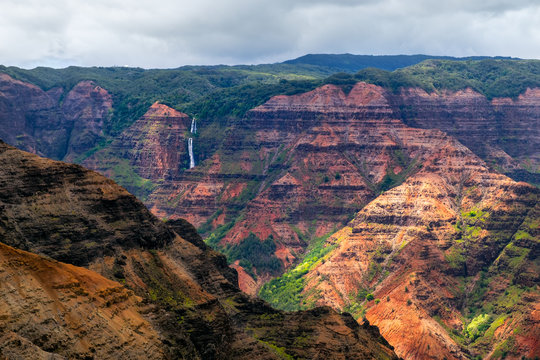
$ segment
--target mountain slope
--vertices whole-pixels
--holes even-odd
[[[186,217],[208,234],[210,243],[223,247],[240,248],[229,252],[229,259],[238,260],[249,273],[253,264],[262,281],[266,281],[265,272],[280,272],[276,257],[286,267],[297,259],[312,242],[345,224],[350,216],[382,192],[399,184],[418,171],[427,161],[446,156],[439,148],[446,146],[461,149],[457,157],[478,159],[450,137],[436,130],[422,130],[417,127],[440,127],[455,135],[477,152],[509,169],[519,168],[519,161],[535,162],[538,136],[533,131],[540,99],[532,89],[515,100],[499,98],[488,101],[484,96],[471,90],[428,94],[420,89],[408,89],[396,94],[377,86],[358,82],[346,93],[337,85],[326,85],[307,93],[289,96],[276,96],[266,103],[248,112],[246,117],[229,130],[224,146],[210,159],[175,179],[163,183],[149,196],[147,203],[154,212],[164,217]],[[263,262],[249,258],[247,252],[257,251],[247,239],[267,240],[271,236],[275,245],[259,246],[266,257]],[[500,142],[502,128],[519,140],[521,151]],[[247,279],[245,290],[252,291],[257,285]],[[504,109],[499,108],[501,103],[508,104]],[[511,158],[504,149],[516,157]]]
[[[183,87],[148,95],[147,79],[161,79],[152,84],[167,84],[167,71],[153,73],[124,68],[118,78],[108,79],[113,94],[77,75],[69,86],[44,90],[3,75],[1,100],[5,136],[35,152],[87,149],[93,141],[97,145],[74,159],[121,180],[145,200],[152,212],[165,219],[187,218],[201,229],[210,244],[223,250],[238,271],[242,288],[254,294],[265,282],[291,268],[289,272],[265,286],[260,294],[283,309],[306,309],[319,304],[346,310],[375,322],[403,357],[508,357],[533,356],[538,353],[538,234],[537,189],[504,177],[500,173],[538,184],[539,149],[540,61],[490,60],[464,62],[432,60],[392,72],[365,69],[356,74],[337,74],[321,82],[290,82],[265,74],[261,83],[249,83],[258,75],[234,76],[218,80],[222,70],[196,69],[198,79],[189,104],[176,97]],[[110,278],[126,281],[139,295],[151,292],[152,300],[183,314],[185,333],[196,333],[204,323],[205,333],[219,334],[234,313],[248,302],[251,315],[239,315],[231,323],[251,328],[259,307],[237,295],[223,257],[215,257],[219,271],[188,266],[188,275],[177,269],[163,275],[158,264],[190,263],[179,254],[191,253],[205,260],[209,253],[197,239],[192,246],[178,239],[169,225],[165,227],[125,196],[113,195],[113,203],[120,199],[129,204],[103,216],[107,204],[69,205],[75,193],[67,183],[67,191],[51,180],[56,174],[45,171],[44,188],[27,189],[14,177],[5,181],[7,203],[18,204],[18,196],[52,189],[51,195],[31,197],[2,217],[11,244],[89,266]],[[201,341],[176,335],[168,318],[155,315],[156,323],[176,343],[185,343],[194,355],[211,342],[214,356],[233,353],[247,343],[264,347],[260,330],[246,334],[242,329],[221,342],[213,334]],[[204,114],[198,125],[200,131],[194,138],[197,166],[186,171],[186,136],[190,118],[165,105],[145,103],[158,97],[175,101],[191,113]],[[126,72],[140,77],[138,103],[119,102],[118,87]],[[67,95],[73,102],[74,116],[68,117],[60,100]],[[108,185],[100,181],[90,194],[97,199]],[[116,70],[80,70],[83,74],[113,74]],[[133,218],[139,216],[149,226],[136,230]],[[79,119],[88,136],[74,136],[82,131],[73,124]],[[97,135],[102,127],[111,129],[105,141]],[[220,300],[223,292],[233,297],[232,305]],[[274,347],[279,336],[268,329]],[[69,221],[68,232],[55,227]],[[138,252],[140,247],[152,249],[155,253]],[[125,118],[114,117],[129,107]],[[59,207],[72,211],[57,216]],[[140,237],[123,237],[141,230]],[[71,167],[70,179],[80,175]],[[31,181],[41,170],[24,179]],[[36,245],[26,238],[41,239]],[[229,80],[236,85],[219,86]],[[186,305],[196,303],[197,311]]]
[[[378,130],[387,132],[387,139],[394,139],[385,146],[417,162],[416,170],[410,173],[404,183],[381,194],[362,209],[351,223],[314,249],[297,267],[262,287],[261,296],[278,306],[288,309],[306,308],[322,304],[353,312],[358,317],[365,315],[370,322],[377,324],[401,357],[409,358],[463,358],[471,355],[506,354],[534,356],[540,351],[537,344],[528,344],[536,335],[538,296],[538,189],[523,183],[517,183],[502,175],[490,171],[486,164],[456,140],[440,132],[414,129],[373,114],[366,109],[362,124],[376,121]],[[305,100],[298,104],[301,96],[276,98],[265,106],[281,116],[285,110],[273,104],[284,104],[301,114],[301,119],[335,119],[337,111],[321,96],[316,97],[313,92],[311,99],[324,100],[317,117],[306,112],[308,105],[317,109],[318,102]],[[384,148],[385,142],[373,137],[376,131],[354,131],[352,125],[357,117],[349,115],[349,133],[371,134],[370,142]],[[521,340],[508,333],[494,337],[493,332],[503,325],[522,329]],[[484,318],[484,325],[498,324],[490,331],[475,332],[474,324]],[[505,289],[500,285],[504,283],[513,294],[511,299],[505,300]],[[341,113],[348,113],[351,107],[345,100],[341,105]],[[365,160],[369,167],[369,157],[363,155]],[[385,154],[384,150],[378,149],[377,154]]]
[[[0,243],[0,262],[1,266],[0,279],[0,353],[8,359],[20,357],[33,358],[107,358],[130,359],[137,358],[162,359],[164,355],[159,335],[144,317],[141,299],[119,283],[106,279],[94,272],[81,268],[46,259],[34,254],[15,249]]]
[[[113,358],[118,351],[126,350],[120,356],[140,357],[149,347],[151,352],[143,357],[205,359],[274,359],[291,357],[298,358],[397,358],[375,327],[358,325],[350,316],[338,314],[326,307],[305,312],[287,313],[275,310],[262,301],[247,297],[236,286],[236,273],[227,266],[225,258],[207,247],[190,224],[180,219],[164,224],[151,215],[138,200],[111,181],[81,167],[41,158],[0,143],[0,177],[2,184],[0,194],[2,242],[34,251],[43,255],[86,266],[83,270],[0,244],[1,260],[8,263],[2,268],[1,301],[8,304],[10,311],[20,313],[20,317],[2,316],[0,322],[1,354],[9,359],[28,355],[44,357],[53,353],[59,356]],[[42,321],[34,327],[22,326],[29,312],[39,317]],[[98,319],[88,312],[96,311],[104,316]],[[94,328],[84,331],[87,325],[102,330],[96,332]],[[83,256],[82,248],[89,249]],[[51,335],[51,325],[56,329]]]
[[[117,182],[139,198],[144,200],[155,187],[157,182],[170,178],[177,178],[189,165],[187,135],[192,119],[188,116],[167,106],[156,102],[148,110],[143,116],[117,136],[109,145],[90,154],[82,161],[82,165],[96,170]]]
[[[0,75],[0,137],[6,141],[27,150],[59,159],[65,158],[71,161],[78,155],[93,148],[104,138],[104,133],[112,108],[112,97],[106,90],[89,81],[82,81],[67,91],[59,87],[54,87],[46,91],[32,84],[17,80],[1,72]]]
[[[343,54],[308,54],[294,59],[285,61],[284,64],[306,64],[326,67],[336,72],[351,72],[353,73],[365,68],[377,68],[390,71],[414,65],[428,59],[461,60],[479,60],[489,58],[487,57],[472,57],[458,58],[445,56],[415,55],[365,55]]]

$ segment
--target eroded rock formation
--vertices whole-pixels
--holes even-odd
[[[33,357],[38,358],[178,358],[201,359],[276,359],[286,356],[308,358],[364,359],[379,358],[397,358],[375,327],[360,327],[350,315],[341,315],[328,308],[320,308],[305,312],[287,313],[275,310],[262,301],[248,297],[238,289],[236,272],[228,267],[224,257],[206,246],[192,225],[183,220],[175,220],[166,224],[151,215],[139,201],[112,181],[82,167],[41,158],[0,143],[1,168],[0,206],[1,212],[0,233],[4,244],[0,244],[1,279],[0,288],[0,354],[7,358]],[[42,257],[42,256],[87,266],[87,270]],[[4,243],[38,253],[34,254],[12,248]]]

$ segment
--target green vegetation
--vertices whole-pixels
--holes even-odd
[[[63,69],[55,69],[40,67],[30,70],[0,66],[0,71],[21,80],[30,82],[46,90],[56,87],[64,88],[64,95],[80,81],[90,80],[108,90],[113,95],[114,109],[111,119],[106,125],[106,134],[116,134],[141,116],[153,102],[158,101],[202,119],[218,119],[225,122],[227,117],[241,117],[250,109],[265,102],[275,94],[291,94],[308,91],[324,83],[332,83],[348,89],[357,81],[366,81],[394,90],[406,87],[419,87],[429,91],[446,89],[453,90],[471,88],[491,98],[505,96],[515,97],[529,87],[540,86],[540,61],[526,60],[490,59],[457,61],[423,55],[370,57],[372,56],[340,55],[309,55],[286,63],[251,66],[187,66],[175,69],[150,69],[115,67],[70,67]],[[338,72],[352,70],[364,69],[355,74]],[[382,69],[393,69],[402,68],[391,72]],[[378,68],[366,68],[367,64]],[[327,61],[337,61],[334,65]],[[338,63],[351,65],[342,66]]]
[[[212,247],[220,251],[225,249],[219,246],[220,241],[224,238],[228,231],[238,222],[243,221],[243,214],[242,214],[235,218],[226,218],[225,224],[218,227],[205,239],[205,242]],[[205,229],[210,228],[211,223],[207,222],[201,226]]]
[[[464,331],[465,335],[472,341],[483,335],[486,330],[490,327],[491,321],[491,317],[487,314],[480,314],[471,321],[466,327]]]
[[[337,245],[328,245],[326,241],[330,235],[330,233],[322,237],[315,239],[307,250],[306,254],[300,263],[295,267],[289,270],[279,277],[271,280],[262,287],[259,293],[260,297],[279,309],[290,311],[304,309],[309,307],[307,303],[303,301],[305,297],[302,293],[305,286],[305,279],[303,276],[324,260],[326,255]]]
[[[540,83],[540,60],[514,60],[486,59],[484,60],[453,61],[447,60],[427,60],[418,64],[391,73],[376,69],[369,69],[363,70],[356,74],[355,78],[376,84],[394,90],[406,87],[419,87],[429,92],[446,89],[454,91],[470,88],[484,95],[489,99],[496,97],[516,97],[530,87],[538,87]]]
[[[260,272],[266,272],[274,274],[280,271],[282,267],[281,263],[274,255],[276,248],[275,240],[271,234],[266,240],[262,241],[254,234],[250,233],[241,243],[225,251],[230,263],[237,259],[241,259],[240,265],[248,271],[254,267],[256,269]]]
[[[139,68],[109,67],[51,69],[41,67],[30,70],[0,66],[0,70],[20,80],[31,82],[46,90],[57,87],[64,89],[64,95],[80,81],[90,80],[112,93],[114,108],[105,125],[104,136],[95,147],[74,159],[79,163],[92,154],[107,147],[115,136],[145,113],[152,102],[159,101],[200,119],[198,139],[195,143],[197,159],[200,165],[222,147],[224,142],[233,132],[238,131],[237,126],[248,110],[263,103],[274,95],[283,94],[289,95],[309,91],[323,84],[337,84],[347,93],[357,81],[364,81],[379,85],[395,91],[405,87],[420,87],[428,91],[453,90],[471,88],[491,98],[497,96],[516,96],[528,87],[540,86],[540,60],[522,60],[494,59],[455,61],[421,55],[379,57],[346,55],[310,55],[282,64],[275,64],[251,66],[187,66],[175,69],[157,69],[147,70]],[[407,162],[400,174],[395,174],[391,168],[381,183],[372,185],[378,193],[398,185],[417,168],[422,165]],[[143,195],[148,193],[149,184],[143,183],[144,189],[135,189],[141,181],[135,181],[130,190]],[[375,64],[378,68],[364,68],[370,64]],[[337,67],[328,62],[336,60]],[[392,72],[382,70],[401,68]],[[364,69],[355,74],[349,72]]]
[[[280,359],[287,360],[293,360],[296,359],[292,356],[286,353],[286,349],[284,347],[280,347],[270,342],[261,340],[262,339],[257,339],[258,341],[273,350],[274,353],[279,356]]]
[[[404,153],[402,149],[398,148],[392,152],[392,160],[389,164],[385,175],[381,181],[377,183],[371,181],[367,173],[367,169],[365,168],[365,164],[358,164],[358,161],[351,157],[348,159],[359,169],[371,190],[376,194],[380,194],[403,183],[410,176],[422,168],[422,164],[415,158],[411,158],[408,154]],[[397,167],[402,169],[397,174],[393,171]],[[395,140],[399,143],[399,139]]]
[[[300,65],[274,64],[261,66],[187,66],[175,69],[155,69],[147,70],[139,68],[111,67],[92,67],[86,68],[73,66],[63,69],[56,69],[40,67],[30,70],[11,67],[0,66],[0,72],[4,72],[17,79],[35,84],[45,90],[58,87],[64,89],[64,95],[81,81],[90,80],[109,91],[113,97],[114,109],[111,119],[106,125],[106,135],[118,133],[145,113],[149,106],[155,101],[159,101],[174,108],[186,111],[190,109],[198,111],[190,114],[204,117],[225,114],[239,115],[250,106],[264,100],[258,100],[278,93],[289,92],[297,86],[299,91],[310,85],[296,85],[295,81],[306,81],[325,78],[330,72],[319,67]],[[239,100],[234,111],[214,107],[211,112],[203,110],[210,106],[207,95],[227,88],[235,88],[232,93],[217,94],[212,100],[222,99],[221,106],[233,99]],[[198,104],[190,107],[196,100],[201,100]]]
[[[151,180],[140,177],[129,164],[128,159],[119,159],[119,161],[112,167],[113,179],[120,185],[127,189],[128,191],[144,201],[149,194],[154,190],[157,185],[152,182]]]
[[[308,54],[295,59],[285,61],[286,64],[298,64],[318,66],[330,69],[333,72],[348,72],[353,73],[361,69],[372,67],[391,71],[413,65],[429,59],[460,60],[479,60],[486,57],[476,57],[458,58],[443,56],[417,55],[364,55],[342,54]]]
[[[291,81],[283,79],[276,83],[252,83],[224,89],[215,92],[208,95],[187,107],[186,111],[193,113],[202,118],[207,118],[218,119],[222,122],[229,117],[243,117],[247,111],[267,101],[273,96],[280,94],[291,95],[312,90],[321,84],[320,81],[310,80],[295,80]]]
[[[418,87],[430,92],[446,89],[454,91],[470,88],[484,95],[489,99],[496,97],[516,97],[528,88],[540,86],[540,60],[497,59],[489,58],[490,59],[457,61],[441,59],[427,59],[419,63],[390,72],[379,68],[371,67],[362,69],[355,74],[343,72],[332,75],[322,82],[340,85],[346,93],[355,82],[362,81],[378,85],[396,92],[403,88]]]
[[[466,257],[466,252],[464,247],[459,243],[450,248],[445,255],[445,258],[451,268],[461,271],[465,266],[467,258]]]

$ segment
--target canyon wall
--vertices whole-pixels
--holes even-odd
[[[518,180],[538,185],[540,90],[531,88],[515,98],[488,98],[472,90],[427,92],[413,87],[396,92],[361,82],[349,89],[329,84],[303,94],[276,96],[224,127],[199,121],[199,134],[190,134],[191,117],[157,102],[147,113],[118,135],[109,138],[102,132],[115,106],[108,92],[90,81],[82,81],[67,91],[60,88],[45,90],[0,73],[0,137],[28,151],[70,161],[78,161],[118,181],[141,198],[154,215],[172,220],[165,227],[124,190],[111,192],[113,185],[97,175],[85,175],[85,189],[69,185],[86,171],[79,167],[64,168],[56,163],[37,166],[35,158],[27,157],[13,168],[34,164],[17,181],[5,166],[3,202],[11,205],[26,199],[22,205],[2,208],[3,232],[6,244],[92,269],[110,279],[127,282],[140,297],[151,289],[163,306],[172,306],[169,299],[184,312],[184,298],[209,311],[200,316],[188,311],[191,330],[203,323],[217,335],[236,308],[247,301],[235,291],[236,278],[215,254],[219,271],[191,268],[189,275],[171,270],[178,281],[156,276],[154,264],[186,263],[185,253],[205,260],[209,253],[197,236],[185,243],[173,229],[175,225],[186,231],[180,217],[194,223],[213,245],[223,250],[238,271],[241,289],[254,295],[270,278],[283,274],[263,287],[261,295],[276,305],[288,309],[307,309],[322,304],[349,312],[376,325],[403,358],[539,357],[538,189]],[[256,335],[233,331],[242,339],[198,342],[188,337],[175,338],[167,319],[155,315],[154,331],[163,331],[194,354],[211,342],[216,354],[231,354],[237,341],[260,349],[263,336],[278,345],[277,334],[260,330],[267,325],[258,322]],[[224,131],[224,142],[190,170],[187,139],[193,136],[195,156],[198,144],[205,141],[205,125],[209,131]],[[313,310],[330,322],[349,323],[328,310]],[[286,318],[299,325],[307,315],[287,315],[277,312],[278,325]],[[234,297],[232,308],[214,303],[218,293]],[[250,325],[256,317],[239,315],[232,321]],[[70,202],[81,193],[87,196],[74,207]],[[257,312],[258,305],[249,304],[250,311]],[[157,250],[150,254],[139,248]],[[29,344],[28,351],[40,352]]]
[[[112,110],[112,97],[106,90],[89,81],[84,81],[77,84],[67,93],[61,88],[53,88],[46,91],[32,84],[13,79],[8,75],[0,73],[0,138],[9,143],[22,149],[52,158],[73,161],[78,156],[95,147],[104,136],[103,132],[104,124],[109,118]]]
[[[162,222],[150,214],[143,204],[112,181],[82,167],[45,159],[19,150],[0,142],[0,198],[2,243],[0,247],[1,276],[0,291],[0,355],[7,358],[136,358],[243,359],[316,358],[398,359],[375,326],[359,326],[349,314],[339,314],[327,307],[293,313],[273,309],[260,300],[246,296],[238,289],[236,272],[228,267],[225,258],[205,245],[193,226],[184,220]]]

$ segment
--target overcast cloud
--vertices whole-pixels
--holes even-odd
[[[158,68],[176,67],[188,64],[251,64],[283,61],[309,53],[402,54],[419,54],[464,56],[481,55],[497,55],[540,59],[540,0],[245,0],[0,0],[0,64],[27,67],[43,66],[64,67],[70,65],[93,66],[123,65]]]

